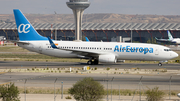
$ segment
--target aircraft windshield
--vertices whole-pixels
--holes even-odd
[[[171,51],[171,49],[164,49],[164,51]]]

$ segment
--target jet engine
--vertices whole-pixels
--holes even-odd
[[[99,62],[110,63],[116,63],[117,61],[117,59],[115,55],[99,55]]]

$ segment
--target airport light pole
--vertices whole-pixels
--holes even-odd
[[[25,86],[27,79],[25,79],[24,85],[24,89],[25,97],[25,101],[26,101],[26,87]]]
[[[114,77],[113,77],[111,81],[111,101],[112,101],[112,85]]]
[[[55,84],[57,80],[57,77],[54,82],[54,101],[56,101],[56,95]]]
[[[133,35],[132,28],[132,23],[133,25],[132,21],[133,17],[131,19],[131,29],[130,27],[131,31],[131,44],[133,40],[132,33]]]
[[[108,95],[108,72],[107,75],[107,101],[109,100]]]
[[[169,83],[169,99],[171,99],[171,80],[172,76],[170,76]]]
[[[131,44],[132,42],[132,22],[131,24]]]
[[[119,101],[120,99],[120,84],[119,86]]]
[[[141,101],[141,86],[140,88],[141,81],[143,76],[141,76],[139,86],[139,92],[140,96],[139,101]]]
[[[54,11],[55,15],[55,26],[56,24],[55,28],[55,40],[57,40],[57,23],[56,23],[57,19],[57,15],[56,11]]]
[[[63,80],[61,83],[61,88],[62,92],[61,99],[63,99]]]

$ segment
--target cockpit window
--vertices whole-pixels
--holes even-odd
[[[171,49],[164,49],[164,51],[171,51]]]

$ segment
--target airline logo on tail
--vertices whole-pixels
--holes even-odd
[[[21,33],[27,33],[31,31],[27,29],[31,28],[30,27],[30,24],[20,24],[18,28],[18,32]]]
[[[22,41],[28,41],[43,40],[48,40],[47,38],[40,35],[34,28],[30,23],[28,20],[22,13],[19,9],[14,9],[13,12],[14,10],[14,15],[15,19],[18,32],[19,36],[19,40]]]

